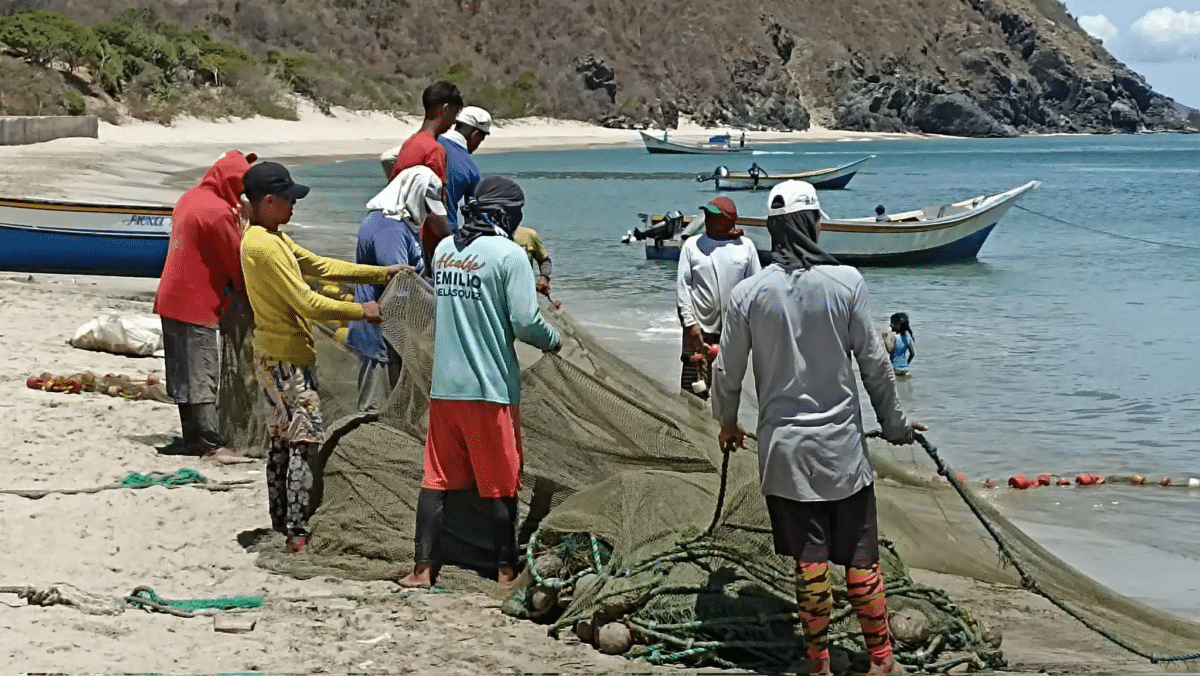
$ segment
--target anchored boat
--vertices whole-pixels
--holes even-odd
[[[867,162],[876,156],[872,155],[841,166],[803,172],[771,175],[755,163],[746,173],[731,173],[724,165],[708,175],[701,174],[696,177],[697,182],[713,181],[716,190],[721,191],[746,190],[768,190],[778,184],[790,180],[801,180],[811,184],[818,189],[844,189],[855,175]]]
[[[103,204],[27,199],[0,199],[0,270],[10,271],[89,274],[121,276],[159,277],[164,266],[170,239],[172,206],[158,205]]]
[[[708,143],[682,144],[669,141],[665,132],[662,140],[644,132],[639,132],[649,153],[654,154],[714,154],[719,155],[751,153],[752,148],[744,144],[744,136],[736,143],[727,135],[710,138]]]
[[[895,214],[886,222],[876,221],[875,217],[822,220],[821,247],[843,263],[862,266],[899,266],[944,264],[973,260],[996,225],[1021,196],[1040,185],[1040,181],[1033,181],[1000,193],[980,196],[941,206]],[[678,260],[683,241],[702,232],[703,219],[683,217],[678,211],[668,215],[639,214],[645,226],[627,234],[623,241],[644,240],[647,259]],[[764,218],[740,217],[737,223],[755,243],[764,262],[769,262],[770,237],[766,231]]]

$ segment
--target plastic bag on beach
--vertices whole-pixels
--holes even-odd
[[[164,350],[161,323],[158,317],[151,315],[105,315],[89,322],[79,328],[69,343],[75,348],[131,356],[151,356]]]

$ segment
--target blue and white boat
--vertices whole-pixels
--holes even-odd
[[[874,216],[852,219],[822,219],[820,246],[843,263],[858,266],[908,266],[945,264],[974,260],[992,230],[1021,196],[1039,186],[1040,181],[1031,182],[997,194],[980,196],[946,205],[894,214],[885,222],[877,222]],[[678,260],[683,241],[703,230],[702,218],[676,218],[683,221],[670,237],[656,228],[666,217],[658,215],[640,214],[645,230],[630,231],[623,241],[644,240],[647,259]],[[761,259],[769,260],[770,237],[766,230],[764,218],[740,217],[738,223],[759,250]]]
[[[810,183],[818,190],[833,190],[844,189],[853,178],[874,155],[871,155],[841,166],[795,173],[769,174],[754,164],[749,172],[731,172],[724,166],[718,168],[709,175],[698,175],[696,180],[700,182],[713,181],[717,191],[749,190],[769,190],[780,183],[790,180],[800,180]]]
[[[10,271],[148,277],[160,277],[166,258],[170,239],[172,207],[161,205],[103,204],[31,199],[0,198],[0,270]]]

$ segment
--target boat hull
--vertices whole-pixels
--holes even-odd
[[[761,176],[756,179],[745,172],[713,177],[715,188],[719,191],[750,190],[768,190],[783,182],[790,180],[798,180],[810,183],[817,189],[822,190],[844,189],[863,166],[875,156],[870,156],[839,167],[799,173]]]
[[[728,146],[723,146],[712,144],[691,145],[679,144],[657,138],[640,131],[641,135],[647,150],[651,154],[690,154],[713,155],[745,154],[753,152],[750,147]]]
[[[170,242],[171,212],[170,207],[101,205],[25,200],[0,200],[0,270],[9,271],[147,277],[161,276]]]
[[[843,263],[867,267],[943,265],[974,260],[994,228],[1023,194],[1037,187],[1038,182],[1034,181],[1002,193],[979,197],[939,208],[899,214],[900,221],[879,223],[871,219],[827,219],[822,222],[821,247]],[[759,250],[764,261],[769,261],[770,238],[762,218],[742,217],[737,221]],[[683,234],[694,234],[701,225],[690,221]],[[662,244],[678,248],[681,237]]]

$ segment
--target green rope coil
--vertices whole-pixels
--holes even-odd
[[[171,474],[154,472],[143,474],[131,472],[120,481],[121,486],[132,488],[143,488],[153,486],[182,486],[207,483],[207,479],[196,470],[187,468],[183,468]]]

